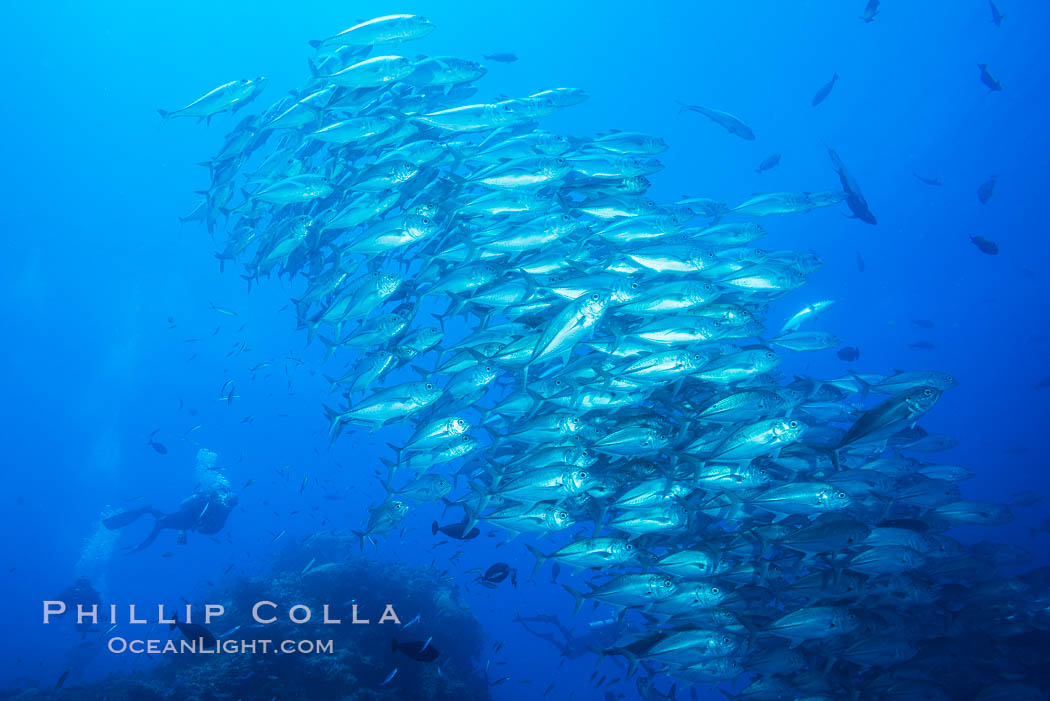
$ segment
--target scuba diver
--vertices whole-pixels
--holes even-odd
[[[97,611],[102,609],[102,602],[101,595],[86,577],[79,577],[74,584],[63,590],[58,596],[59,600],[67,603],[69,609],[75,610],[78,605],[82,606],[85,610],[90,610],[95,606]],[[83,635],[89,632],[97,632],[93,627],[93,623],[86,621],[74,624],[76,630]]]
[[[164,529],[178,530],[178,544],[186,545],[188,532],[194,531],[211,536],[221,531],[227,519],[237,502],[237,498],[224,477],[213,470],[217,454],[202,449],[197,456],[198,475],[201,479],[193,494],[182,501],[174,512],[166,513],[148,506],[119,513],[102,521],[106,528],[112,530],[124,528],[147,514],[155,519],[154,527],[143,542],[130,550],[137,552],[149,547]]]

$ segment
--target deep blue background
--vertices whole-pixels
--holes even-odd
[[[59,674],[76,639],[39,626],[40,600],[52,597],[79,572],[105,573],[107,600],[152,602],[199,597],[230,563],[247,572],[261,570],[284,543],[318,530],[322,515],[336,528],[360,527],[366,506],[383,495],[372,474],[391,434],[345,438],[329,454],[319,403],[326,394],[317,347],[307,349],[285,304],[293,289],[274,280],[251,292],[230,268],[220,276],[207,233],[196,224],[178,225],[207,179],[201,167],[234,119],[220,115],[209,129],[185,119],[161,125],[154,108],[173,109],[228,79],[266,75],[271,81],[254,112],[306,77],[307,39],[330,35],[359,19],[395,12],[425,13],[439,29],[403,52],[480,58],[482,53],[513,51],[522,59],[511,65],[490,63],[479,97],[521,95],[556,86],[583,86],[592,99],[545,121],[550,130],[585,136],[611,127],[662,134],[672,146],[652,191],[658,201],[699,194],[734,203],[756,192],[837,187],[824,147],[835,147],[858,180],[880,224],[875,228],[844,217],[844,207],[768,221],[764,247],[813,249],[828,263],[805,287],[774,307],[784,317],[817,298],[839,301],[819,325],[862,349],[858,370],[944,369],[962,380],[924,421],[926,428],[959,436],[960,447],[938,459],[971,467],[979,476],[964,487],[967,496],[1005,500],[1017,489],[1045,489],[1048,390],[1033,389],[1048,369],[1046,197],[1050,151],[1045,121],[1050,70],[1045,42],[1050,6],[1040,0],[1001,0],[1007,19],[996,29],[985,0],[887,1],[873,24],[859,21],[863,0],[808,2],[590,3],[268,2],[21,3],[0,22],[0,61],[7,67],[0,112],[3,209],[0,260],[3,474],[0,563],[6,634],[0,637],[0,686],[23,674],[49,683]],[[232,545],[191,536],[190,548],[175,548],[170,532],[148,552],[89,563],[81,560],[103,509],[147,502],[168,509],[192,489],[194,447],[181,439],[197,423],[196,439],[217,452],[236,488],[255,476],[228,525]],[[492,675],[515,677],[494,691],[498,698],[526,698],[547,686],[557,660],[552,649],[511,624],[512,611],[570,614],[568,596],[549,584],[549,567],[534,586],[467,594],[493,640],[508,639]],[[406,539],[382,541],[378,556],[441,564],[453,546],[434,549],[428,526],[440,509],[428,506],[410,514]],[[488,537],[469,543],[456,571],[501,559],[531,569],[521,538],[497,550]],[[1044,552],[1050,534],[1028,532],[1048,515],[1042,503],[995,533],[974,532]],[[747,143],[695,114],[679,115],[675,100],[725,109],[748,121],[758,138]],[[601,698],[587,686],[591,660],[565,667],[575,674],[559,684],[559,696]],[[794,369],[831,378],[848,368],[831,353],[805,355]],[[992,95],[978,80],[977,62],[988,63],[1005,90]],[[1003,253],[986,257],[968,242],[971,233],[998,240]],[[837,71],[842,77],[825,103],[812,109],[809,99]],[[995,197],[980,205],[975,190],[992,172],[1000,177]],[[758,176],[756,164],[775,151],[784,156],[778,169]],[[229,377],[240,395],[229,408],[216,398]],[[145,442],[154,428],[170,453],[159,456]],[[920,184],[911,172],[941,177],[940,189]],[[238,311],[237,319],[212,312],[209,302]],[[243,338],[251,352],[224,357]],[[934,342],[934,350],[908,349],[918,339]],[[919,329],[911,319],[933,319],[936,329]],[[95,661],[91,674],[109,669],[110,659]],[[859,251],[868,267],[862,275],[854,264]],[[251,365],[274,362],[252,378]],[[609,661],[600,673],[621,674]]]

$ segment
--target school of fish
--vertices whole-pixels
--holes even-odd
[[[789,377],[778,368],[791,354],[831,350],[842,342],[812,323],[833,301],[813,302],[782,324],[769,318],[768,304],[800,288],[823,265],[815,253],[755,248],[770,217],[846,203],[858,219],[876,224],[859,189],[834,151],[829,152],[843,189],[763,194],[731,207],[700,196],[659,204],[645,194],[668,145],[659,136],[616,130],[585,136],[550,133],[538,126],[542,118],[588,99],[581,88],[555,88],[491,102],[471,102],[487,69],[471,59],[397,56],[400,44],[427,36],[435,25],[417,14],[372,19],[311,44],[310,75],[298,90],[235,125],[210,163],[207,194],[190,217],[224,233],[219,262],[242,264],[247,280],[282,276],[297,283],[294,311],[307,339],[326,346],[332,394],[324,406],[334,450],[345,432],[403,424],[412,432],[389,456],[388,498],[361,519],[361,545],[396,530],[416,502],[444,500],[463,511],[462,521],[441,531],[467,538],[479,524],[544,538],[530,543],[538,571],[547,561],[578,569],[589,585],[564,587],[578,602],[611,607],[621,614],[622,636],[600,654],[625,658],[631,673],[671,677],[678,685],[718,685],[745,699],[1014,700],[1046,698],[1050,677],[1044,662],[1050,646],[1049,570],[1006,577],[1002,569],[1026,563],[1026,553],[988,543],[967,546],[947,533],[957,526],[1004,524],[1012,519],[1011,508],[962,494],[970,471],[929,457],[955,444],[951,437],[928,434],[918,424],[958,382],[943,371],[916,371],[823,378]],[[266,80],[234,80],[166,117],[206,119],[256,102]],[[755,132],[731,114],[705,107],[683,107],[750,141]]]

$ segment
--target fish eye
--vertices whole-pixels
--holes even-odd
[[[564,221],[569,221],[570,219],[569,215],[567,214],[563,214],[560,218]]]
[[[423,217],[422,222],[425,225],[429,225],[430,223],[430,219],[427,217]]]
[[[432,390],[434,387],[435,386],[431,383],[427,383],[426,382],[425,389],[430,390]]]
[[[596,293],[595,293],[591,295],[591,299],[594,301],[598,301],[600,299],[600,295]]]
[[[701,358],[700,354],[697,353],[692,355],[694,360],[698,360]]]
[[[623,548],[628,551],[632,551],[634,550],[634,546],[630,543],[626,543]]]
[[[555,158],[555,163],[559,165],[564,165],[566,162],[564,158],[557,158],[556,160]]]
[[[585,471],[581,471],[579,474],[580,479],[585,479],[588,477],[588,473]]]
[[[728,636],[724,636],[722,640],[724,644],[728,644],[730,643],[730,639]]]
[[[639,287],[639,283],[636,282],[632,282],[631,285],[631,289],[638,289]]]
[[[568,513],[565,511],[561,511],[559,512],[558,513],[558,517],[563,519],[568,518]]]
[[[842,499],[846,498],[846,496],[845,492],[839,491],[836,496],[840,499]]]
[[[662,584],[666,587],[670,587],[672,584],[671,580],[667,579],[665,579]]]
[[[720,590],[719,589],[718,587],[712,587],[711,591],[713,595],[714,594],[718,594]]]
[[[798,425],[798,421],[793,420],[789,422],[789,426],[792,428],[797,428],[799,424]]]

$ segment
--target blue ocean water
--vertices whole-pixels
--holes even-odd
[[[961,382],[922,423],[929,431],[958,436],[960,445],[937,459],[975,470],[964,494],[1004,502],[1019,490],[1047,491],[1044,442],[1049,390],[1034,387],[1045,376],[1050,329],[1042,282],[1050,259],[1042,206],[1049,184],[1050,140],[1044,126],[1050,70],[1044,38],[1050,7],[1035,0],[1002,0],[1006,20],[996,28],[984,0],[909,3],[887,0],[873,23],[859,20],[864,2],[637,3],[199,2],[64,2],[8,8],[0,47],[7,77],[0,120],[5,212],[0,276],[5,368],[2,587],[8,623],[0,642],[0,688],[24,679],[48,686],[68,667],[80,637],[40,626],[40,605],[80,576],[90,577],[108,601],[148,603],[198,597],[226,575],[264,573],[282,544],[326,528],[357,529],[384,493],[374,474],[393,434],[356,434],[328,449],[320,346],[307,347],[286,304],[294,289],[277,279],[249,288],[230,266],[220,275],[209,234],[196,223],[180,224],[208,177],[200,166],[237,118],[220,114],[210,129],[186,119],[162,124],[154,109],[179,105],[230,79],[264,74],[270,81],[263,102],[297,86],[306,72],[307,41],[372,16],[398,12],[425,13],[439,29],[404,50],[476,58],[500,50],[518,55],[516,64],[489,63],[482,94],[526,94],[557,86],[582,86],[591,99],[544,121],[551,132],[588,134],[614,128],[660,134],[670,144],[651,194],[659,202],[690,195],[737,203],[760,191],[811,191],[838,187],[825,148],[836,148],[862,187],[879,225],[847,219],[844,205],[766,222],[768,247],[813,250],[827,263],[802,290],[773,305],[784,318],[817,298],[837,300],[820,325],[862,351],[860,361],[849,365],[827,351],[793,361],[792,371],[832,378],[850,369],[887,373],[895,368],[948,370]],[[521,542],[485,537],[462,544],[463,558],[449,565],[456,543],[437,547],[429,529],[441,506],[414,509],[403,538],[383,539],[373,557],[449,568],[492,642],[503,641],[494,699],[531,698],[557,678],[557,698],[603,699],[588,681],[594,658],[560,662],[557,651],[513,623],[514,612],[572,617],[572,601],[545,573],[525,582],[533,562]],[[122,552],[135,538],[97,530],[102,511],[149,503],[169,509],[194,488],[196,443],[216,452],[241,500],[218,542],[192,533],[187,547],[176,546],[171,532],[145,553]],[[961,530],[960,539],[992,539],[1025,547],[1047,564],[1046,503],[1039,503],[1002,528]],[[726,109],[748,121],[758,138],[744,142],[695,114],[680,114],[676,100]],[[505,560],[523,574],[518,588],[480,589],[464,571]],[[102,654],[75,669],[78,682],[150,663]],[[987,63],[1004,86],[992,94],[978,81],[977,63]],[[984,256],[968,239],[975,234],[998,241],[1000,255]],[[828,98],[814,109],[809,100],[837,72],[840,78]],[[998,187],[986,205],[978,201],[976,189],[994,173]],[[754,169],[773,152],[783,154],[779,167],[759,175]],[[237,398],[221,402],[224,383],[233,379]],[[943,187],[924,186],[912,173],[940,178]],[[146,442],[153,430],[168,452],[161,455]]]

